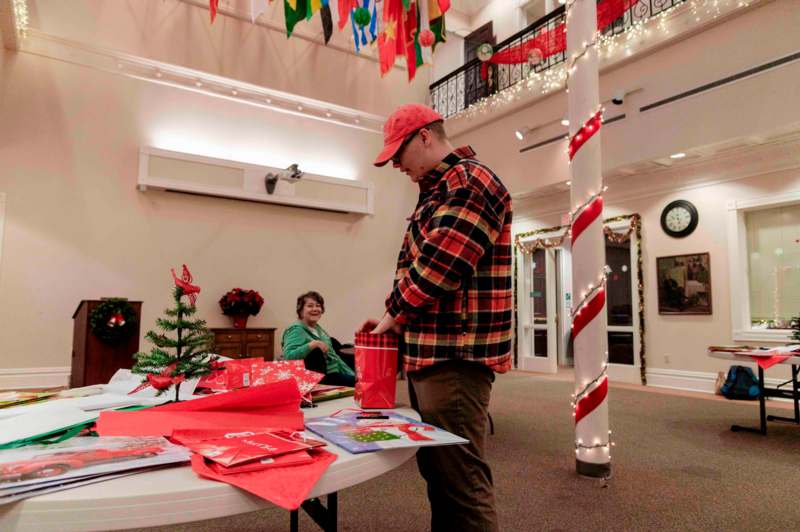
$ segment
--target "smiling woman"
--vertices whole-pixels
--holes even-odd
[[[282,339],[282,348],[285,360],[303,360],[307,369],[326,374],[321,383],[334,385],[355,386],[355,369],[348,365],[336,351],[334,344],[339,344],[318,324],[325,310],[324,298],[317,292],[310,291],[298,296],[296,309],[298,320],[292,324],[284,331]]]

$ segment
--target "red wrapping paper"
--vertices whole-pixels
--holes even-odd
[[[252,493],[288,510],[296,510],[307,497],[311,490],[328,468],[337,459],[335,454],[322,450],[311,450],[312,462],[308,464],[272,468],[259,471],[234,474],[221,475],[212,470],[201,456],[194,454],[191,461],[193,470],[200,476],[228,483]]]
[[[253,386],[275,382],[287,379],[293,379],[296,381],[302,396],[306,395],[324,378],[324,374],[319,373],[312,371],[306,369],[303,360],[281,360],[283,361],[263,362],[256,367],[255,365],[251,371],[251,381]]]
[[[361,332],[357,332],[355,341],[356,384],[354,398],[361,408],[393,408],[395,404],[398,345],[398,339],[396,335],[390,333],[377,335]]]
[[[252,382],[252,366],[264,363],[262,358],[246,358],[244,359],[236,359],[223,362],[221,368],[201,378],[196,386],[199,388],[207,388],[218,391],[227,391],[250,386]]]
[[[217,429],[224,428],[230,431],[260,431],[276,427],[298,430],[304,429],[303,415],[299,408],[300,396],[296,382],[292,379],[261,386],[257,386],[192,400],[169,404],[137,411],[101,411],[97,424],[97,433],[102,436],[170,436],[175,430],[188,429]]]

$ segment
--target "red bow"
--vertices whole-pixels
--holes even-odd
[[[172,274],[176,286],[180,287],[183,291],[184,295],[188,296],[191,305],[195,306],[197,295],[200,291],[200,287],[191,283],[193,279],[186,265],[183,264],[182,278],[178,278],[174,269],[171,269]]]
[[[159,374],[147,374],[146,379],[148,381],[143,383],[132,391],[128,393],[130,395],[138,392],[150,386],[157,390],[164,390],[175,384],[182,383],[185,379],[185,375],[179,375],[172,378],[171,373],[175,370],[177,363],[174,363],[164,368]]]

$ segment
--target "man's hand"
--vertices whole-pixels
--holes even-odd
[[[381,334],[389,330],[399,335],[403,333],[403,326],[396,323],[393,317],[387,312],[376,326],[371,332],[371,334]]]
[[[380,320],[374,319],[367,319],[361,326],[358,332],[363,332],[367,333],[372,331],[378,324]]]

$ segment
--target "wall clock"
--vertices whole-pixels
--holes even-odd
[[[676,238],[682,238],[687,236],[693,232],[697,226],[698,222],[698,212],[695,206],[687,200],[677,200],[668,204],[663,210],[661,216],[661,226],[665,233]]]

